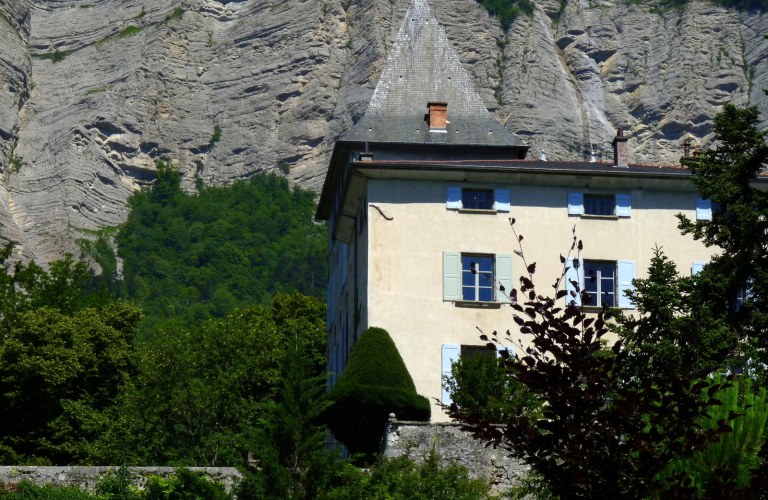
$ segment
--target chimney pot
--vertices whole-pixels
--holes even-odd
[[[429,103],[428,108],[429,112],[428,117],[429,128],[430,132],[447,132],[446,125],[447,127],[447,103]]]
[[[686,139],[683,143],[684,153],[684,158],[688,158],[690,155],[690,148],[692,143],[691,143],[690,139]]]
[[[627,168],[628,166],[628,147],[627,143],[628,139],[623,135],[623,127],[619,127],[617,134],[612,143],[614,151],[614,167]]]

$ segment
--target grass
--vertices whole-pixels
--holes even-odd
[[[10,159],[10,164],[8,168],[8,172],[11,173],[15,173],[19,172],[23,164],[23,161],[21,157],[12,156]]]
[[[4,14],[0,13],[0,18],[6,22],[15,32],[16,28],[12,21],[7,17]]]
[[[118,34],[115,37],[119,39],[134,35],[138,33],[144,29],[143,27],[139,27],[131,25],[129,25]]]
[[[34,55],[33,57],[40,59],[49,59],[54,63],[59,62],[67,56],[71,54],[71,51],[60,51],[57,49],[52,53]]]
[[[210,143],[212,147],[217,141],[218,143],[221,137],[221,129],[220,127],[217,123],[214,127],[214,132],[211,138]]]
[[[180,19],[184,13],[185,11],[181,8],[175,8],[173,12],[167,16],[166,17],[163,21],[157,23],[157,27],[163,24],[171,21],[175,19]]]
[[[110,86],[97,89],[89,90],[83,95],[87,96],[93,94],[103,92],[107,92],[105,91],[110,90],[114,87],[111,84]]]
[[[135,20],[138,20],[143,18],[146,14],[146,12],[142,6],[142,11],[136,16],[133,18],[131,19]]]
[[[85,9],[94,7],[94,5],[90,4],[82,4],[79,6],[81,9]]]

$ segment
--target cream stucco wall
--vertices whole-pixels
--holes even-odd
[[[509,224],[509,217],[517,218],[515,229],[524,236],[523,247],[528,263],[537,262],[536,282],[540,293],[551,294],[551,285],[562,270],[558,255],[568,253],[574,226],[585,247],[581,257],[587,259],[635,261],[637,278],[645,277],[656,244],[677,264],[681,274],[688,275],[693,261],[708,261],[713,251],[679,232],[674,214],[682,212],[695,220],[696,191],[610,190],[523,185],[471,184],[463,187],[509,188],[511,195],[511,212],[491,214],[463,213],[446,209],[446,187],[457,183],[407,180],[367,179],[368,241],[367,325],[384,327],[395,341],[420,393],[433,400],[441,395],[441,344],[482,345],[477,327],[486,332],[511,330],[515,339],[521,337],[511,317],[512,310],[507,306],[498,309],[461,307],[454,303],[443,301],[442,256],[444,251],[496,254],[511,254],[518,248]],[[617,220],[591,219],[567,214],[567,194],[574,191],[611,194],[632,194],[632,217]],[[515,285],[523,269],[522,259],[515,255],[513,266]],[[435,406],[433,420],[446,420],[445,415]],[[369,204],[377,204],[392,221],[386,220]]]

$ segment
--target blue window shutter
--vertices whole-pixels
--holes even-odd
[[[703,269],[706,264],[705,262],[693,262],[692,265],[691,271],[691,275],[694,276],[703,270]]]
[[[581,300],[580,293],[577,292],[571,281],[579,283],[580,288],[583,289],[583,281],[581,278],[583,275],[583,261],[580,261],[580,266],[578,270],[573,267],[574,259],[570,258],[566,262],[567,270],[565,276],[565,289],[568,293],[565,298],[567,304],[574,302],[576,306],[581,306]],[[571,291],[576,293],[575,297],[571,296]]]
[[[509,351],[509,355],[510,359],[515,357],[515,347],[511,345],[510,346],[506,346],[502,347],[501,346],[497,346],[497,358],[501,358],[501,351],[505,350]]]
[[[462,208],[462,187],[446,187],[447,196],[446,209],[457,210]]]
[[[631,217],[631,195],[621,194],[617,194],[615,197],[615,212],[617,216],[624,217]]]
[[[698,198],[696,200],[696,216],[697,220],[712,220],[712,215],[711,200]]]
[[[496,301],[503,303],[510,303],[509,295],[511,292],[513,285],[513,260],[512,255],[504,254],[498,254],[495,256],[496,288],[495,286]],[[504,293],[500,290],[499,285],[504,286]]]
[[[494,210],[501,212],[510,212],[510,191],[506,189],[494,189]]]
[[[442,385],[442,376],[451,377],[452,375],[452,363],[458,360],[460,356],[460,345],[456,344],[442,344],[442,356],[441,387]],[[449,392],[443,386],[442,391],[442,404],[451,404],[452,402]]]
[[[443,252],[443,297],[444,301],[455,301],[460,300],[461,294],[461,254],[458,252]]]
[[[327,298],[326,302],[327,306],[326,323],[326,328],[327,332],[330,329],[332,316],[332,289],[330,281],[327,286]]]
[[[583,193],[568,193],[568,214],[584,214],[584,197]]]
[[[632,281],[635,277],[635,262],[621,260],[617,262],[618,286],[618,291],[619,295],[618,302],[619,307],[627,309],[635,309],[635,303],[625,296],[625,291],[629,290],[634,291],[634,287]]]

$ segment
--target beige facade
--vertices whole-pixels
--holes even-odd
[[[585,247],[581,259],[610,262],[627,261],[634,262],[637,279],[645,276],[656,245],[662,247],[666,255],[676,263],[681,274],[690,275],[693,262],[707,262],[713,251],[679,232],[675,214],[682,213],[695,220],[697,215],[697,193],[687,176],[664,180],[650,176],[624,176],[575,173],[555,176],[544,172],[522,174],[511,169],[481,176],[470,169],[459,177],[455,172],[393,171],[358,162],[350,164],[352,184],[346,195],[360,201],[351,244],[334,243],[334,252],[347,251],[348,258],[331,257],[331,276],[347,276],[344,286],[338,288],[330,302],[334,304],[329,336],[334,367],[338,372],[361,331],[368,326],[384,327],[394,339],[421,395],[440,400],[444,358],[443,345],[481,345],[478,328],[487,333],[511,331],[513,339],[526,338],[517,332],[510,306],[496,302],[472,302],[444,300],[443,252],[488,255],[513,254],[514,287],[524,270],[523,260],[513,252],[519,248],[508,221],[512,217],[516,218],[515,230],[524,236],[523,249],[528,263],[537,262],[536,281],[539,293],[552,294],[551,285],[562,271],[559,255],[568,255],[574,226]],[[628,217],[595,217],[569,214],[569,193],[631,196],[631,211]],[[447,189],[452,188],[509,190],[509,212],[447,209]],[[438,176],[463,178],[465,182],[430,179]],[[436,406],[432,420],[447,419]],[[336,265],[346,263],[346,272]]]
[[[711,250],[678,232],[675,214],[682,213],[691,218],[712,216],[708,200],[698,200],[689,170],[676,166],[651,166],[628,163],[627,140],[620,127],[613,142],[614,163],[588,161],[551,162],[529,159],[525,137],[516,137],[489,113],[425,0],[412,0],[365,114],[336,142],[318,206],[317,219],[329,221],[330,235],[328,302],[328,341],[329,371],[340,374],[360,334],[369,326],[383,327],[391,334],[421,394],[446,402],[440,383],[465,346],[481,346],[479,329],[488,334],[510,330],[514,339],[521,338],[498,286],[516,286],[524,268],[508,219],[516,218],[515,229],[524,236],[524,251],[529,263],[537,262],[535,279],[540,294],[553,294],[551,286],[563,269],[559,255],[568,255],[574,226],[586,249],[579,257],[601,273],[600,285],[620,306],[633,307],[620,293],[632,287],[631,279],[644,277],[656,245],[662,247],[684,276],[710,259]],[[482,287],[478,276],[461,270],[475,260],[492,274],[492,285]],[[473,189],[483,191],[475,195],[493,203],[479,207],[464,195]],[[437,406],[432,420],[447,420]],[[584,151],[593,148],[585,139]],[[475,288],[464,286],[473,279]]]

